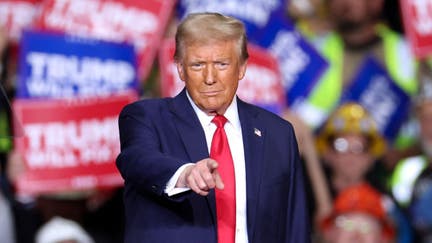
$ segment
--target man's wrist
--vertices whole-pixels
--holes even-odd
[[[190,166],[194,164],[192,163],[187,163],[178,168],[174,175],[172,176],[166,185],[165,192],[166,193],[170,196],[176,194],[189,190],[189,189],[186,185],[186,187],[181,184],[180,178],[183,174],[183,172]],[[184,177],[186,177],[185,174]],[[185,181],[185,179],[182,180]]]

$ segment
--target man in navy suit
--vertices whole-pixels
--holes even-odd
[[[248,56],[244,25],[236,19],[214,13],[189,14],[179,26],[176,35],[176,46],[175,59],[179,76],[185,83],[186,88],[173,98],[141,100],[125,107],[119,117],[121,152],[117,159],[117,166],[125,181],[125,211],[126,217],[125,242],[169,242],[202,243],[213,242],[226,243],[218,233],[218,224],[216,196],[218,190],[222,191],[229,186],[218,168],[222,162],[209,158],[210,147],[216,127],[211,120],[217,115],[222,115],[228,120],[224,127],[232,157],[235,177],[235,218],[232,242],[287,242],[298,243],[309,242],[309,228],[302,167],[300,163],[297,144],[293,129],[290,123],[272,113],[242,101],[236,97],[238,83],[245,75]]]

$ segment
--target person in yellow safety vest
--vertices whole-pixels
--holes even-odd
[[[419,95],[416,100],[416,114],[418,118],[420,130],[420,142],[423,155],[421,159],[424,163],[420,169],[418,174],[415,178],[412,188],[410,199],[407,206],[408,210],[407,211],[410,217],[411,223],[416,233],[416,237],[415,242],[431,242],[432,238],[432,213],[431,209],[432,201],[432,69],[429,69],[429,78],[425,80],[421,80],[421,86]]]
[[[402,206],[408,206],[411,202],[411,198],[415,181],[417,181],[419,176],[428,168],[429,161],[432,154],[432,150],[425,146],[425,141],[428,135],[423,131],[431,128],[425,127],[427,125],[426,118],[432,114],[432,57],[419,62],[419,69],[418,73],[419,89],[418,95],[414,98],[415,110],[415,114],[418,119],[420,130],[419,141],[421,150],[418,155],[409,157],[401,161],[395,166],[390,182],[392,189],[393,195]]]
[[[380,23],[380,17],[383,5],[383,0],[326,0],[329,14],[335,30],[324,35],[315,36],[309,35],[309,39],[328,61],[329,66],[320,79],[308,99],[298,106],[293,108],[308,124],[315,128],[320,126],[339,101],[343,91],[354,77],[365,57],[370,55],[383,64],[392,79],[410,96],[416,94],[417,90],[416,74],[417,70],[417,63],[409,48],[407,41],[399,34]],[[412,143],[415,132],[407,129],[406,136],[401,137],[396,143],[398,147],[406,147]]]

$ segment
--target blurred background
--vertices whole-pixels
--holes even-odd
[[[124,227],[122,193],[123,181],[115,166],[115,159],[119,151],[117,117],[123,106],[138,99],[175,96],[185,85],[177,76],[173,59],[175,27],[183,17],[192,12],[219,12],[242,20],[247,30],[250,56],[246,76],[239,84],[238,97],[274,112],[294,125],[304,168],[306,173],[312,242],[432,242],[432,148],[432,0],[144,0],[0,0],[0,226],[1,243],[96,242],[121,242]]]

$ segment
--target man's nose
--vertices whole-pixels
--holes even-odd
[[[216,71],[213,65],[207,65],[204,71],[204,79],[206,84],[210,85],[216,82],[216,77],[215,79],[216,73]]]

